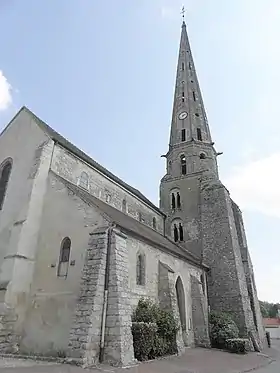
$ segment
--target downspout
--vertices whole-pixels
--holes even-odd
[[[102,312],[101,333],[100,349],[99,360],[101,364],[104,360],[105,342],[105,331],[106,321],[108,306],[108,298],[109,276],[110,267],[111,249],[111,243],[112,233],[114,226],[112,225],[108,228],[107,235],[107,250],[106,259],[105,274],[104,289],[103,308]]]

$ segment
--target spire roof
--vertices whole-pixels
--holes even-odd
[[[198,140],[210,143],[212,142],[202,97],[196,73],[188,36],[186,23],[184,17],[185,10],[183,8],[182,12],[183,16],[178,61],[175,89],[170,139],[170,148],[182,141],[182,130],[185,130],[185,141],[192,141],[192,139]]]

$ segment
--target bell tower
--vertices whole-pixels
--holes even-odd
[[[185,21],[183,20],[177,70],[173,108],[169,147],[168,152],[164,156],[166,160],[166,173],[160,183],[160,207],[167,216],[165,230],[167,235],[198,257],[210,268],[207,278],[207,292],[210,309],[230,313],[237,324],[239,328],[240,335],[251,339],[256,350],[261,348],[264,337],[264,331],[261,320],[261,315],[254,278],[253,268],[247,244],[241,211],[231,198],[229,192],[219,179],[217,163],[217,155],[212,140],[188,38]]]
[[[181,34],[175,88],[169,146],[168,152],[164,156],[166,160],[166,174],[161,181],[160,192],[160,206],[167,216],[166,233],[176,241],[183,243],[188,243],[188,248],[197,255],[201,255],[201,246],[199,221],[200,217],[199,206],[199,188],[201,174],[206,171],[210,172],[212,176],[218,179],[218,172],[216,158],[217,154],[214,148],[204,106],[201,92],[195,68],[187,32],[186,24],[183,19]]]

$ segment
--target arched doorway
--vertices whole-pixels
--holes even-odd
[[[179,311],[180,319],[183,334],[183,338],[185,345],[187,341],[186,330],[186,313],[185,298],[185,294],[183,284],[180,276],[179,276],[176,282],[176,288],[177,302]]]

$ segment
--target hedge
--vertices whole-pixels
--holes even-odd
[[[153,348],[157,330],[157,325],[154,323],[136,322],[132,322],[132,331],[134,342],[134,352],[136,360],[147,360],[150,358],[151,352]]]
[[[175,319],[172,312],[165,311],[160,309],[160,306],[148,300],[140,299],[132,317],[132,327],[133,341],[135,356],[140,361],[149,359],[153,359],[160,356],[171,355],[177,353],[176,336],[178,329],[178,324]]]
[[[244,354],[248,351],[249,347],[249,341],[248,339],[236,338],[234,339],[227,339],[226,342],[226,349],[231,352],[233,353]]]
[[[210,332],[211,346],[217,348],[222,349],[226,349],[226,341],[230,339],[236,339],[239,335],[239,331],[237,326],[235,322],[231,318],[229,314],[218,312],[212,311],[209,318],[210,328]]]

